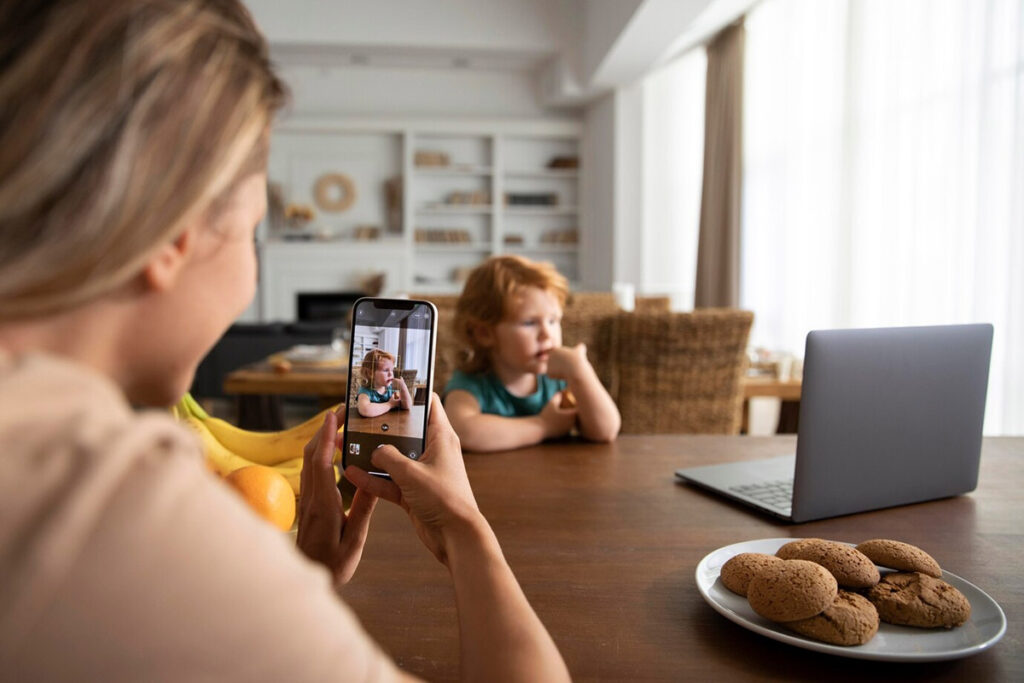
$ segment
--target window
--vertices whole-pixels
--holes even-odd
[[[995,332],[985,429],[988,434],[1024,434],[1024,206],[1024,3],[1020,0],[923,0],[894,3],[884,0],[764,0],[747,17],[742,291],[741,306],[755,311],[754,344],[802,353],[805,332],[816,328],[930,324],[981,321],[994,323]]]

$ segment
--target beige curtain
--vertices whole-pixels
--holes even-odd
[[[739,302],[740,235],[742,167],[742,132],[744,27],[741,19],[718,34],[707,46],[707,62],[704,160],[695,299],[695,307],[737,307]]]

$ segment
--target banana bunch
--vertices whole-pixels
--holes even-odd
[[[221,476],[248,465],[263,465],[272,467],[285,476],[297,496],[299,491],[304,446],[310,441],[322,426],[326,409],[305,422],[285,430],[272,432],[260,432],[241,429],[224,420],[209,415],[190,394],[186,393],[171,410],[172,414],[191,428],[199,435],[208,465]],[[335,448],[334,463],[340,462],[341,453]],[[336,468],[336,479],[340,476]]]

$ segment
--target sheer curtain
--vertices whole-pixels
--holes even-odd
[[[700,216],[704,136],[704,111],[706,56],[703,49],[691,51],[648,76],[642,84],[643,114],[642,251],[643,281],[636,284],[641,292],[670,293],[673,309],[688,310],[693,308],[696,279],[697,250]]]
[[[756,312],[753,344],[802,353],[805,332],[815,328],[987,321],[995,325],[985,429],[988,434],[1024,434],[1024,0],[765,0],[747,17],[743,239],[741,305]]]

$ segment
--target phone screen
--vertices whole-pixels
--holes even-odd
[[[343,447],[343,466],[355,465],[377,476],[389,476],[371,466],[371,454],[379,445],[390,444],[411,459],[418,459],[423,454],[432,386],[437,311],[431,302],[399,299],[363,298],[353,306],[349,366],[349,379]]]

